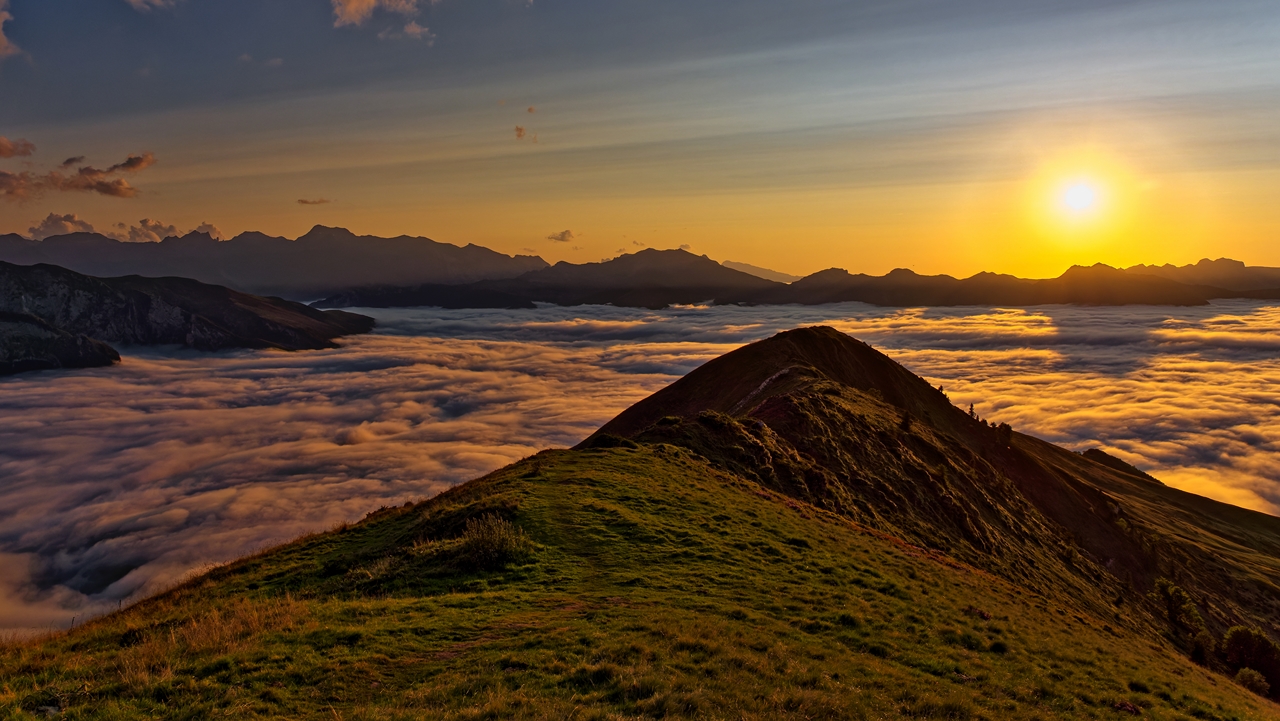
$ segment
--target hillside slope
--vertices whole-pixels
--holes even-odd
[[[40,713],[76,718],[400,718],[1025,719],[1272,719],[1280,708],[1230,680],[1231,659],[1213,652],[1195,665],[1161,605],[1140,594],[1116,598],[1083,549],[1041,569],[1061,548],[1045,499],[1025,498],[1016,478],[974,497],[966,469],[992,468],[984,483],[999,484],[1003,454],[1062,478],[1089,468],[1137,524],[1158,513],[1182,531],[1238,554],[1239,571],[1272,578],[1278,520],[1173,492],[1120,466],[1102,464],[1017,434],[994,435],[1003,453],[984,441],[995,431],[949,405],[942,393],[866,347],[827,329],[804,329],[747,347],[710,364],[628,412],[576,450],[546,451],[417,505],[379,510],[362,521],[224,566],[163,595],[65,633],[0,649],[0,699],[17,719]],[[845,417],[860,430],[798,446],[788,427],[801,409],[830,424]],[[901,444],[859,492],[844,494],[852,469],[822,465],[875,457],[890,440]],[[907,508],[919,523],[932,519],[950,551],[915,543]],[[922,460],[936,473],[932,496],[911,468]],[[770,464],[742,460],[755,449],[744,433],[771,451]],[[958,519],[945,526],[922,506],[936,503]],[[1222,592],[1244,615],[1256,608],[1233,592]],[[900,484],[896,512],[877,496]],[[930,446],[946,448],[953,458],[929,457]],[[1209,614],[1204,596],[1191,599]]]

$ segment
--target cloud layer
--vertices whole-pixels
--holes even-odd
[[[46,218],[28,230],[28,236],[39,241],[52,236],[81,232],[91,233],[95,231],[94,226],[88,222],[81,219],[75,214],[60,214],[50,213]]]
[[[113,608],[118,601],[157,590],[196,569],[397,503],[427,496],[547,447],[572,445],[620,411],[705,361],[745,343],[797,325],[828,323],[872,343],[987,417],[1077,449],[1099,445],[1173,485],[1257,509],[1280,513],[1280,416],[1280,308],[1239,302],[1194,309],[879,309],[853,304],[808,308],[686,308],[658,312],[602,307],[505,311],[378,310],[380,333],[348,339],[340,349],[302,353],[248,352],[224,354],[124,349],[125,363],[110,369],[32,374],[0,380],[0,629],[65,625],[72,616]]]

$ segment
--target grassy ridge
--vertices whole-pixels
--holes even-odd
[[[216,571],[174,591],[65,634],[0,649],[0,704],[7,719],[57,713],[62,718],[584,718],[830,718],[1047,719],[1052,718],[1263,719],[1280,717],[1280,708],[1193,664],[1159,638],[1141,635],[1123,610],[1104,618],[1080,612],[1067,596],[1041,595],[720,471],[689,451],[657,443],[636,448],[546,452],[416,506],[386,510],[345,529],[312,537]],[[526,536],[487,548],[475,540],[475,519],[510,519]]]

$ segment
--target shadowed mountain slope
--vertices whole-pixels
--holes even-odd
[[[296,241],[249,231],[224,242],[202,233],[167,238],[158,243],[127,243],[94,233],[77,233],[33,241],[14,235],[0,236],[0,260],[24,265],[50,263],[92,276],[140,275],[150,277],[178,276],[226,286],[245,292],[311,300],[348,289],[373,285],[410,285],[426,283],[458,284],[493,278],[510,278],[548,265],[536,256],[509,256],[472,244],[461,247],[417,237],[402,236],[391,238],[356,235],[345,229],[317,226]]]
[[[34,316],[0,311],[0,375],[8,375],[27,371],[108,366],[121,360],[118,353],[105,343],[61,330]]]
[[[782,283],[790,283],[800,279],[802,276],[794,275],[746,263],[727,260],[720,262],[723,266],[769,280]]]
[[[1280,520],[1172,490],[1128,467],[1104,464],[976,419],[950,405],[945,395],[877,351],[827,327],[787,332],[717,359],[621,415],[575,450],[545,451],[419,504],[380,509],[362,520],[220,567],[171,591],[65,633],[0,647],[1,706],[80,718],[174,717],[532,719],[596,718],[871,719],[1113,719],[1263,721],[1280,713],[1242,668],[1264,664],[1273,645]],[[1223,635],[1221,626],[1235,621],[1255,628]],[[1242,655],[1241,632],[1262,652]]]
[[[174,344],[205,350],[229,348],[272,348],[295,350],[335,347],[334,337],[367,332],[374,326],[371,318],[341,311],[320,311],[296,302],[251,295],[183,278],[94,278],[50,265],[22,266],[0,263],[0,311],[30,314],[61,330],[110,343],[149,345]]]

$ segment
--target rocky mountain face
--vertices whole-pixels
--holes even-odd
[[[402,236],[391,238],[356,235],[345,229],[317,226],[296,240],[250,232],[222,242],[202,233],[167,238],[158,243],[127,243],[94,233],[77,233],[34,241],[16,235],[0,236],[0,261],[26,265],[48,263],[97,277],[136,275],[151,277],[181,276],[246,292],[308,300],[354,288],[376,285],[414,285],[426,283],[464,284],[486,279],[509,278],[548,266],[537,256],[509,256],[472,244],[460,247],[419,237]]]
[[[179,345],[202,350],[219,350],[229,348],[271,348],[297,350],[335,347],[334,337],[370,331],[374,324],[371,318],[341,311],[320,311],[292,301],[255,296],[182,278],[94,278],[50,265],[24,266],[0,263],[0,311],[37,318],[54,331],[72,337],[81,336],[105,343],[148,345]],[[19,348],[16,334],[10,352]]]
[[[84,336],[68,333],[34,316],[18,313],[0,312],[0,375],[8,375],[27,371],[108,366],[121,360],[119,354],[107,344]]]

